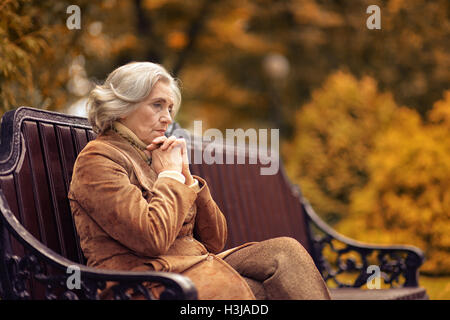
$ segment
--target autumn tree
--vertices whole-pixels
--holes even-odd
[[[332,70],[345,68],[358,77],[368,75],[376,79],[380,89],[390,91],[399,103],[419,110],[423,116],[432,104],[448,86],[450,57],[449,42],[449,2],[445,0],[429,1],[422,0],[410,1],[394,0],[382,1],[252,0],[234,0],[220,1],[146,0],[58,1],[6,0],[1,3],[1,70],[2,103],[4,110],[22,104],[48,109],[63,110],[77,99],[86,95],[87,81],[91,84],[104,79],[111,70],[129,61],[142,60],[161,63],[182,81],[184,104],[178,119],[184,126],[190,126],[195,119],[203,119],[206,126],[222,129],[240,127],[280,127],[282,138],[290,137],[294,129],[293,113],[310,98],[311,91],[320,86]],[[366,8],[373,3],[381,6],[382,30],[367,30],[366,25]],[[64,23],[67,18],[66,9],[71,4],[81,7],[82,25],[80,30],[68,30]],[[286,70],[279,76],[268,70],[266,62],[275,55]]]
[[[0,3],[0,95],[2,112],[23,105],[52,110],[60,110],[70,101],[71,93],[67,86],[70,79],[70,67],[72,59],[83,52],[78,39],[82,32],[72,32],[66,26],[67,15],[66,10],[71,3],[70,1],[57,1],[5,0]],[[87,1],[78,1],[80,7],[84,10]]]
[[[441,274],[448,274],[450,269],[450,145],[448,138],[450,131],[450,92],[446,91],[444,98],[436,103],[428,116],[429,124],[424,123],[416,112],[405,108],[398,109],[389,128],[379,135],[372,151],[368,158],[368,180],[366,185],[352,194],[350,209],[351,215],[338,227],[342,232],[357,239],[374,241],[384,243],[398,243],[413,244],[425,250],[427,260],[421,270],[428,273]]]
[[[377,137],[391,122],[396,106],[391,95],[387,93],[380,93],[374,80],[368,77],[359,80],[347,72],[340,71],[331,75],[325,82],[321,88],[314,91],[310,102],[304,105],[296,114],[294,139],[284,146],[283,154],[289,176],[300,185],[305,195],[310,201],[315,209],[329,222],[333,223],[345,217],[348,213],[352,193],[361,188],[367,183],[368,175],[368,166],[367,159],[376,141]]]
[[[345,69],[358,77],[370,76],[376,80],[381,91],[390,91],[397,102],[419,111],[422,117],[448,86],[450,75],[450,50],[449,7],[450,3],[446,0],[436,1],[328,1],[302,0],[280,1],[259,0],[255,1],[228,1],[216,3],[211,9],[203,30],[199,35],[195,52],[186,66],[191,72],[185,69],[180,75],[190,84],[186,91],[188,100],[196,114],[206,117],[220,128],[244,122],[279,126],[283,137],[289,137],[295,126],[292,114],[309,99],[312,91],[321,86],[332,70]],[[273,80],[264,73],[264,59],[273,52],[283,55],[289,63],[289,72],[283,80]],[[366,28],[366,8],[374,3],[380,6],[382,19],[381,30],[370,30]],[[282,99],[273,99],[273,85]],[[195,71],[205,75],[198,78]],[[282,118],[281,123],[272,119]]]

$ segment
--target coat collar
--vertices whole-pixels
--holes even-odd
[[[126,126],[118,121],[114,121],[112,127],[112,129],[118,133],[122,136],[123,136],[128,140],[129,140],[132,145],[134,145],[141,150],[145,150],[147,146],[147,144],[137,137],[135,133]]]
[[[116,133],[128,142],[139,154],[142,159],[149,165],[151,165],[151,157],[147,156],[147,154],[143,151],[146,150],[147,145],[140,139],[136,136],[136,134],[127,127],[118,121],[114,121],[111,127],[110,131],[114,131]]]
[[[124,137],[115,131],[110,129],[98,135],[94,141],[104,142],[111,145],[120,150],[127,155],[127,159],[129,160],[138,180],[139,180],[141,185],[148,190],[151,190],[151,187],[157,178],[157,174],[152,168],[149,163],[144,157],[144,156],[148,158],[143,152],[134,146]],[[151,157],[150,160],[151,163]]]

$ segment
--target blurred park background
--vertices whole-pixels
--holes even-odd
[[[163,64],[182,83],[183,103],[176,120],[186,128],[192,127],[194,120],[203,120],[203,128],[280,128],[283,161],[290,179],[301,186],[302,191],[322,218],[344,235],[364,241],[388,244],[413,244],[425,251],[427,259],[421,270],[421,285],[427,288],[431,299],[450,299],[450,0],[400,0],[281,0],[277,1],[259,0],[158,0],[46,1],[0,0],[0,85],[1,113],[22,105],[84,116],[86,97],[93,85],[102,81],[114,68],[131,61],[151,61]],[[366,8],[374,3],[381,8],[381,29],[368,30]],[[69,30],[66,24],[69,15],[65,10],[72,4],[79,6],[81,15],[80,29]]]

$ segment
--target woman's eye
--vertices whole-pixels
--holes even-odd
[[[154,103],[153,106],[155,106],[157,108],[161,108],[162,105],[159,103]]]

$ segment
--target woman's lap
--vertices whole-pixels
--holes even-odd
[[[329,292],[321,276],[309,254],[297,240],[287,237],[280,237],[259,242],[253,245],[242,248],[232,253],[224,259],[229,264],[239,273],[244,277],[255,295],[257,299],[330,299]]]

